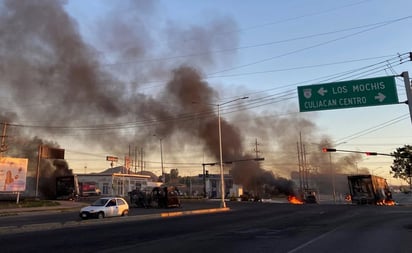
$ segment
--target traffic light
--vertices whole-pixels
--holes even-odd
[[[366,152],[364,153],[368,156],[374,156],[378,155],[377,152]]]
[[[328,148],[322,148],[322,152],[336,152],[337,150],[336,149]]]

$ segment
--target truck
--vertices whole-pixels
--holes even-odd
[[[386,179],[378,176],[367,174],[361,175],[354,175],[348,176],[348,180],[350,195],[349,194],[352,204],[363,205],[367,204],[380,205],[394,205],[395,202],[392,198],[392,194],[386,181]]]
[[[66,176],[62,176],[56,177],[56,199],[67,200],[74,200],[79,197],[97,196],[101,194],[101,190],[97,187],[97,183],[93,182],[79,182],[77,175],[68,175]]]
[[[62,176],[56,177],[56,199],[65,200],[73,200],[77,198],[80,194],[79,184],[78,179],[76,175],[69,175],[67,176]]]
[[[147,187],[144,189],[135,189],[128,193],[130,199],[130,203],[138,207],[149,208],[153,207],[156,208],[162,208],[181,207],[181,204],[179,194],[179,190],[174,186],[162,186],[160,187]]]
[[[101,194],[101,192],[99,188],[97,187],[97,183],[93,182],[80,182],[78,183],[80,191],[80,195],[83,197],[93,196],[97,196]]]

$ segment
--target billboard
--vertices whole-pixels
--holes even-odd
[[[65,151],[64,149],[56,148],[54,148],[42,145],[41,148],[41,157],[47,159],[64,159]]]
[[[27,173],[28,159],[24,158],[0,157],[0,192],[21,191],[25,191],[26,185],[26,177]]]

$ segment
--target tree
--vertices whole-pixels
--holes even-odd
[[[171,179],[177,179],[179,174],[178,169],[171,169],[170,171],[170,175]]]
[[[179,174],[178,169],[171,169],[170,172],[170,178],[169,182],[173,184],[176,184],[178,181]]]
[[[405,180],[411,187],[412,185],[411,177],[412,175],[412,146],[408,145],[403,146],[405,147],[397,148],[391,155],[395,158],[391,167],[391,172],[389,173],[393,174],[394,178],[399,178]]]

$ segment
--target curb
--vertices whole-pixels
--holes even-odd
[[[59,223],[59,222],[46,223],[25,225],[19,226],[12,226],[0,227],[0,235],[5,234],[11,234],[27,232],[41,231],[57,229],[68,228],[91,225],[101,225],[111,223],[119,223],[123,222],[145,220],[154,219],[175,217],[189,215],[196,215],[213,213],[224,212],[230,211],[230,208],[221,208],[205,209],[185,211],[169,212],[131,216],[117,218],[117,217],[103,219],[101,220],[97,219],[93,219],[78,221],[71,221]]]
[[[173,212],[161,213],[160,216],[163,217],[171,217],[187,215],[202,214],[212,213],[229,211],[231,209],[226,207],[227,208],[222,208],[204,209],[187,211]]]
[[[8,216],[27,215],[32,215],[40,213],[55,212],[62,212],[67,211],[78,210],[78,209],[88,205],[89,204],[83,204],[85,205],[71,206],[65,207],[61,206],[47,207],[27,208],[11,209],[0,210],[0,217]]]

